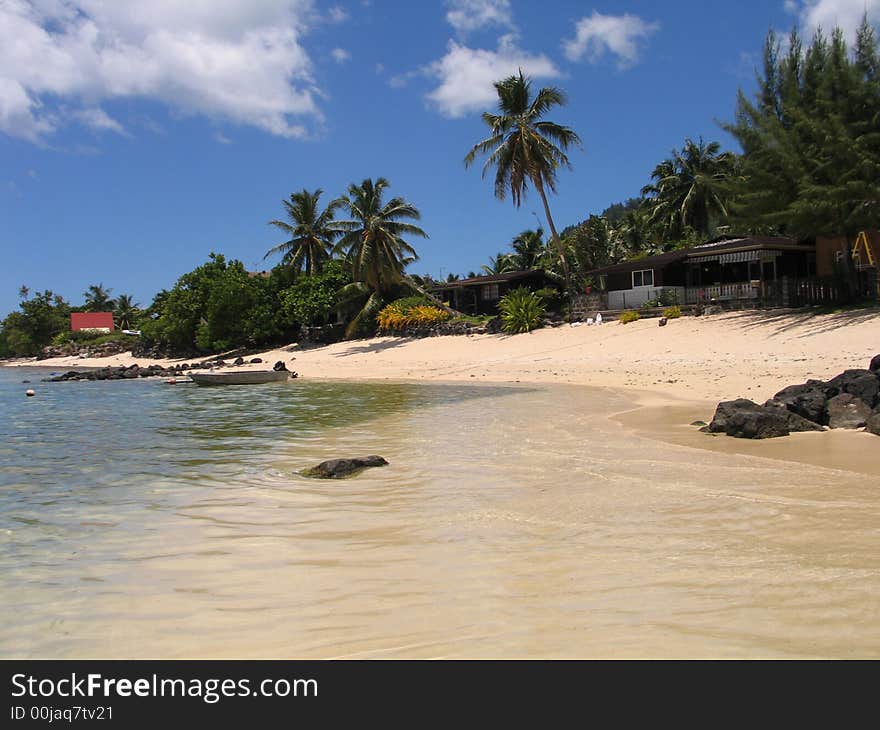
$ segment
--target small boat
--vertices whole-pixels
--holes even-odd
[[[286,382],[293,374],[287,370],[272,370],[268,371],[254,370],[241,370],[239,371],[213,372],[197,373],[193,372],[189,373],[190,378],[198,385],[203,386],[230,385],[242,385],[263,384],[273,382]]]

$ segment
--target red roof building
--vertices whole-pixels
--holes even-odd
[[[114,327],[113,312],[81,312],[79,313],[71,313],[70,318],[71,319],[70,326],[71,331],[90,330],[100,330],[113,331]]]

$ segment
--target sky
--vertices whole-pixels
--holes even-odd
[[[725,148],[736,149],[718,122],[732,119],[738,88],[751,95],[766,32],[842,27],[850,37],[865,11],[874,24],[880,23],[880,0],[703,0],[614,2],[491,0],[0,0],[0,317],[19,306],[18,289],[51,290],[79,305],[88,286],[99,283],[146,306],[156,293],[218,251],[258,271],[278,263],[262,256],[285,237],[267,222],[284,216],[282,200],[300,189],[323,189],[325,203],[366,178],[387,177],[391,194],[403,196],[420,210],[428,240],[412,239],[420,258],[409,271],[441,278],[477,270],[522,230],[544,224],[540,199],[529,193],[519,209],[495,198],[491,175],[481,178],[482,163],[466,170],[462,158],[487,132],[480,113],[494,110],[497,99],[492,83],[522,69],[535,86],[558,86],[569,100],[547,118],[575,129],[584,145],[569,154],[574,169],[561,171],[550,205],[559,230],[638,194],[654,166],[689,139],[719,140]]]

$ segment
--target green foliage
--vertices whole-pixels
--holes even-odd
[[[682,312],[680,306],[671,306],[663,310],[662,316],[668,319],[673,319],[682,317]]]
[[[5,356],[33,356],[38,354],[43,347],[49,344],[56,335],[69,329],[70,306],[62,297],[48,290],[39,292],[28,298],[30,292],[23,288],[21,293],[23,297],[19,311],[12,312],[0,323],[0,351]]]
[[[538,327],[545,312],[545,305],[541,297],[522,286],[506,294],[499,302],[498,307],[501,313],[502,327],[505,332],[512,334],[529,332]]]
[[[628,310],[621,314],[618,321],[622,324],[627,324],[639,320],[640,316],[638,312],[633,310]]]
[[[320,274],[298,277],[294,283],[280,292],[278,297],[280,306],[279,313],[283,320],[290,325],[315,326],[327,323],[338,303],[338,292],[350,281],[340,262],[332,261],[325,265]]]
[[[97,345],[117,341],[131,341],[131,337],[120,332],[112,332],[108,333],[84,330],[78,331],[65,331],[58,334],[51,341],[51,345],[63,345],[69,343]]]
[[[264,259],[279,252],[283,254],[282,263],[297,272],[303,270],[306,274],[313,275],[320,273],[324,262],[329,260],[329,252],[340,232],[333,225],[335,212],[340,206],[340,200],[333,200],[322,212],[318,211],[318,202],[323,190],[310,191],[304,190],[291,194],[290,201],[282,201],[290,223],[278,220],[270,221],[270,225],[277,227],[290,237],[287,241],[277,245],[267,252]]]
[[[646,301],[642,306],[646,308],[663,307],[670,307],[679,304],[677,290],[665,288],[660,290],[659,296],[654,299]]]
[[[541,299],[548,310],[556,310],[563,304],[563,295],[557,288],[551,287],[546,287],[533,292]]]
[[[85,303],[84,311],[95,312],[113,311],[116,302],[110,296],[112,289],[106,288],[101,284],[89,286],[88,290],[84,293]]]
[[[839,28],[829,38],[818,31],[807,49],[796,32],[791,33],[784,56],[780,50],[780,42],[772,32],[767,36],[758,92],[751,101],[740,91],[735,121],[724,126],[743,147],[741,181],[737,189],[738,196],[732,212],[737,224],[759,232],[801,235],[850,235],[880,225],[880,76],[878,72],[878,46],[875,32],[865,17],[858,32],[854,48],[849,48]]]

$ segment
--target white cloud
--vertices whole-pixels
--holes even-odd
[[[617,57],[620,69],[630,67],[638,61],[640,42],[659,29],[659,23],[646,22],[637,16],[629,14],[618,16],[604,15],[595,11],[591,15],[576,22],[574,39],[563,40],[563,50],[567,58],[572,61],[577,61],[586,55],[590,62],[597,63],[607,51]]]
[[[447,22],[461,34],[494,25],[513,29],[510,0],[447,0],[448,11],[446,15]]]
[[[320,94],[311,77],[311,62],[300,42],[314,16],[312,0],[152,0],[146,3],[141,0],[0,0],[0,132],[34,141],[44,139],[62,124],[59,108],[81,107],[77,118],[92,118],[93,125],[120,132],[122,125],[100,112],[101,101],[135,96],[159,101],[184,114],[200,114],[256,127],[280,136],[299,137],[306,135],[305,122],[322,118],[315,101]]]
[[[470,112],[484,109],[497,101],[497,94],[493,86],[494,82],[516,73],[520,68],[526,74],[534,78],[559,77],[560,73],[550,59],[543,55],[531,55],[517,47],[515,36],[508,35],[501,38],[497,50],[472,49],[450,40],[446,55],[426,68],[425,73],[440,80],[440,85],[426,95],[428,99],[443,115],[454,118],[461,117]]]
[[[331,52],[332,57],[336,62],[341,64],[351,59],[351,54],[347,50],[340,48],[334,48]]]
[[[827,35],[836,27],[840,27],[844,32],[846,37],[851,41],[855,36],[855,32],[866,12],[871,22],[876,23],[880,22],[880,0],[786,0],[785,9],[799,16],[801,24],[810,34],[820,27]]]
[[[127,134],[123,126],[100,108],[94,107],[73,112],[73,116],[81,122],[92,129],[99,131],[111,131],[121,135]]]
[[[214,135],[214,139],[219,143],[226,145],[231,144],[233,141],[221,132],[221,131],[217,131]]]
[[[334,23],[342,23],[349,19],[349,15],[346,10],[338,6],[334,6],[329,9],[328,14],[330,21]]]

